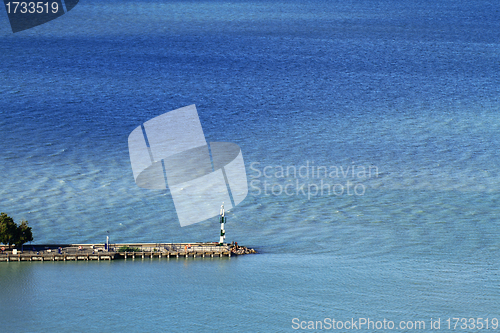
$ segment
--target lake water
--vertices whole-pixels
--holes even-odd
[[[271,332],[293,331],[302,321],[368,319],[393,321],[397,332],[400,321],[424,321],[429,332],[431,319],[441,318],[441,331],[447,331],[446,318],[489,318],[499,318],[500,192],[500,45],[500,3],[485,0],[464,2],[408,1],[174,1],[83,1],[63,17],[23,32],[12,34],[5,14],[0,19],[0,209],[19,221],[26,218],[32,227],[36,243],[103,243],[109,234],[111,242],[177,242],[218,241],[218,218],[181,228],[169,192],[141,189],[135,185],[126,142],[131,130],[153,117],[195,103],[207,141],[233,142],[240,145],[247,170],[249,193],[246,199],[228,213],[227,240],[258,249],[259,254],[239,257],[73,263],[12,263],[0,265],[1,331],[44,332],[104,331]],[[389,331],[364,327],[358,331]]]

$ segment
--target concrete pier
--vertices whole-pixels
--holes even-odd
[[[108,249],[102,244],[53,244],[25,245],[23,252],[10,249],[0,252],[0,261],[6,262],[17,261],[55,261],[95,261],[108,260],[138,258],[142,260],[146,258],[170,259],[171,255],[177,258],[180,256],[187,258],[226,257],[237,254],[255,253],[255,251],[242,253],[236,253],[243,247],[236,247],[229,244],[218,245],[218,243],[122,243],[118,244],[110,244]]]

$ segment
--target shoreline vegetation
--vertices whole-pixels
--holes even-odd
[[[33,241],[32,228],[28,226],[28,221],[22,220],[19,226],[14,222],[14,220],[5,213],[0,213],[0,243],[8,245],[9,249],[13,244],[18,248],[23,246],[23,244]]]

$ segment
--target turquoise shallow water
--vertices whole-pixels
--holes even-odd
[[[197,259],[143,260],[110,262],[68,263],[10,263],[0,271],[2,294],[4,326],[5,331],[102,331],[112,328],[116,330],[145,331],[287,331],[291,330],[293,318],[316,321],[331,318],[344,321],[353,318],[371,318],[375,320],[407,321],[424,320],[428,323],[431,318],[454,316],[496,317],[498,264],[479,257],[462,258],[454,260],[405,258],[399,255],[379,255],[369,258],[355,258],[341,254],[323,253],[315,255],[267,254],[226,259]]]
[[[36,242],[103,242],[108,234],[113,242],[186,242],[218,240],[218,218],[180,228],[169,192],[144,190],[135,186],[128,155],[127,136],[140,124],[160,114],[187,105],[196,104],[207,141],[235,142],[241,147],[249,181],[249,196],[228,214],[227,239],[258,249],[260,255],[230,258],[69,263],[12,263],[0,265],[0,298],[2,331],[55,332],[128,330],[133,331],[293,331],[291,319],[310,320],[362,318],[427,321],[435,317],[498,318],[498,284],[500,175],[498,153],[500,132],[499,27],[497,2],[475,1],[461,3],[377,1],[205,2],[177,1],[82,2],[61,18],[24,32],[11,34],[6,17],[0,17],[0,180],[0,209],[19,221],[26,218],[33,228]],[[305,173],[281,175],[279,169],[302,169]],[[343,194],[319,191],[324,184],[339,191],[344,186]],[[358,170],[372,167],[376,172],[359,175]],[[317,176],[323,166],[329,173]],[[345,171],[355,166],[354,176]]]

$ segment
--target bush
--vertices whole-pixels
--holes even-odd
[[[143,251],[139,248],[132,248],[127,246],[123,246],[118,249],[118,252],[141,252]]]

